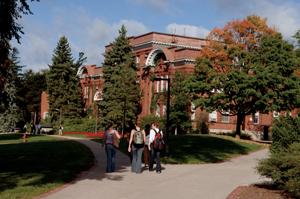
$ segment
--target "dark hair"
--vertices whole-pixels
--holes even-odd
[[[151,125],[150,124],[146,124],[145,127],[145,132],[146,136],[150,133]]]
[[[113,126],[113,124],[112,123],[108,123],[106,127],[106,131],[107,130]]]

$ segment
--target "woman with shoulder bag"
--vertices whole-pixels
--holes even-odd
[[[106,129],[104,133],[104,139],[103,143],[105,144],[105,148],[107,160],[106,172],[110,173],[115,171],[115,158],[116,152],[115,145],[119,142],[116,142],[117,139],[118,141],[121,137],[119,133],[114,129],[112,124],[109,124]]]

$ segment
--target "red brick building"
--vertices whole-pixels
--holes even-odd
[[[163,33],[151,32],[140,36],[130,37],[130,43],[133,48],[138,69],[137,73],[142,93],[142,101],[141,99],[142,111],[140,117],[153,113],[159,116],[165,115],[166,106],[162,100],[158,100],[153,111],[153,96],[168,89],[167,81],[150,81],[150,75],[165,79],[172,78],[176,71],[183,73],[193,73],[195,61],[201,49],[206,43],[205,39]],[[94,110],[94,98],[96,93],[101,91],[104,82],[103,77],[102,68],[95,65],[88,65],[80,68],[78,72],[83,90],[83,95],[85,102],[85,108]],[[231,131],[235,129],[236,117],[226,115],[216,112],[208,113],[199,111],[200,109],[194,110],[192,104],[191,109],[191,117],[194,128],[199,118],[206,118],[209,124],[210,131],[218,132]],[[255,115],[246,117],[243,126],[243,130],[260,132],[267,131],[273,119],[280,115],[275,113],[265,114],[256,113]],[[45,116],[47,111],[45,97],[43,92],[42,100],[41,117]],[[106,46],[108,49],[110,46]]]

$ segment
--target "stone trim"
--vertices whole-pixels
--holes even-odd
[[[173,43],[163,42],[153,40],[151,41],[146,42],[139,44],[138,44],[132,47],[135,48],[133,49],[137,48],[141,49],[143,46],[147,46],[148,45],[149,47],[149,44],[154,44],[164,46],[178,47],[187,49],[200,50],[202,49],[202,47],[198,47],[194,46],[185,45]]]

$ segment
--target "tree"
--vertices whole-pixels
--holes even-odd
[[[296,49],[295,50],[298,57],[300,58],[300,30],[298,30],[293,37],[296,39]]]
[[[19,67],[18,56],[17,58],[18,51],[14,48],[11,54],[10,53],[9,60],[10,66],[8,67],[6,80],[4,86],[4,88],[2,92],[2,97],[3,95],[5,100],[0,99],[0,104],[1,110],[0,119],[0,132],[7,132],[11,130],[16,126],[17,122],[21,120],[22,119],[22,115],[20,110],[18,106],[17,105],[17,95],[18,89],[16,86],[20,80],[19,73],[20,65]]]
[[[6,0],[4,1],[0,1],[0,57],[0,90],[1,92],[5,83],[5,80],[8,75],[9,71],[8,67],[10,66],[9,59],[8,59],[11,48],[9,42],[14,38],[20,43],[21,34],[23,34],[22,27],[21,25],[17,23],[17,20],[21,18],[23,14],[32,14],[32,13],[26,0]],[[2,96],[2,91],[0,94]],[[30,0],[33,1],[35,0]]]
[[[195,68],[195,74],[191,79],[188,86],[192,91],[196,106],[204,107],[209,111],[217,110],[223,114],[225,113],[237,117],[236,128],[236,135],[240,136],[240,128],[246,116],[259,112],[267,112],[273,110],[278,110],[291,109],[296,106],[298,100],[292,101],[298,96],[299,78],[294,75],[296,63],[295,54],[291,45],[282,39],[281,35],[277,33],[266,25],[266,21],[257,16],[250,16],[243,20],[238,20],[230,22],[222,29],[214,29],[208,36],[208,44],[202,51]]]
[[[111,45],[104,55],[105,59],[103,65],[103,72],[105,80],[103,90],[103,99],[100,103],[101,116],[103,125],[106,125],[110,123],[115,124],[119,128],[123,127],[123,129],[129,128],[132,123],[136,121],[139,110],[140,94],[139,85],[137,84],[136,69],[134,58],[131,47],[129,43],[128,37],[126,35],[126,30],[123,25],[119,31],[119,35]]]
[[[17,103],[19,107],[23,112],[23,117],[25,122],[29,122],[33,119],[32,117],[32,113],[34,113],[36,117],[37,118],[34,119],[39,120],[38,116],[40,112],[41,93],[47,89],[46,80],[46,72],[48,71],[35,72],[31,70],[27,70],[23,75],[21,83],[23,84],[19,85],[19,90],[18,94]]]
[[[191,102],[189,96],[189,94],[185,87],[185,83],[186,77],[182,74],[178,72],[176,72],[174,78],[172,82],[171,96],[172,96],[170,112],[170,121],[171,127],[174,131],[176,129],[179,133],[184,134],[190,129],[191,129],[191,121],[189,113],[190,112]]]
[[[52,63],[53,64],[49,65],[50,70],[47,74],[47,86],[50,114],[52,116],[52,120],[57,121],[63,116],[72,118],[81,116],[83,109],[83,103],[80,84],[79,78],[77,77],[77,73],[79,66],[81,66],[85,60],[84,54],[80,53],[78,61],[75,63],[71,53],[71,49],[68,42],[67,38],[64,36],[60,38],[60,39],[54,51],[54,54],[52,58]]]

